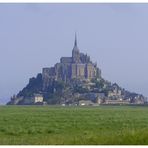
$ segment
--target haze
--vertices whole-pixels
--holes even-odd
[[[3,104],[7,102],[13,94],[17,94],[28,83],[29,78],[33,77],[42,72],[42,68],[52,66],[57,62],[59,62],[61,56],[71,56],[71,52],[74,44],[74,33],[77,32],[79,51],[89,54],[94,62],[97,62],[102,71],[102,77],[110,81],[118,83],[122,87],[133,92],[141,93],[146,96],[148,96],[148,76],[148,68],[147,70],[148,59],[148,4],[49,4],[51,3],[43,4],[1,4],[0,5],[0,69],[1,73],[0,78],[0,103]]]

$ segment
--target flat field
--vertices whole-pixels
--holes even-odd
[[[0,106],[0,145],[103,145],[101,144],[110,145],[126,145],[124,144],[133,145],[148,145],[148,106],[143,107],[141,106],[110,106],[88,107],[69,107],[47,106]]]

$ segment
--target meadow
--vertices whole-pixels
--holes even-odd
[[[110,106],[88,107],[69,107],[47,106],[0,106],[0,145],[148,145],[148,107],[136,106]]]

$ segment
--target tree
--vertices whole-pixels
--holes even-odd
[[[42,74],[39,73],[36,77],[37,78],[34,77],[30,78],[29,82],[25,88],[23,88],[23,90],[18,93],[17,97],[24,96],[24,97],[28,97],[33,96],[34,93],[38,93],[38,92],[42,91]]]

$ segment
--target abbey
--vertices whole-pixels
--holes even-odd
[[[37,104],[49,104],[82,105],[88,105],[109,104],[128,104],[132,103],[137,104],[143,104],[146,102],[147,98],[140,94],[130,92],[124,89],[116,84],[106,80],[101,75],[101,70],[98,68],[96,63],[93,63],[88,55],[80,52],[77,43],[77,38],[75,34],[75,39],[71,57],[61,57],[60,62],[55,64],[53,67],[42,68],[42,74],[38,73],[36,77],[29,78],[29,83],[16,95],[14,95],[8,103],[9,105],[14,104],[28,105]]]
[[[88,81],[92,79],[93,78],[101,78],[101,71],[97,66],[97,64],[92,62],[87,54],[82,53],[81,54],[77,45],[77,38],[75,33],[75,37],[74,46],[72,52],[72,57],[61,57],[60,62],[55,64],[54,67],[47,68],[43,68],[42,71],[43,85],[43,89],[45,89],[48,87],[49,83],[52,79],[57,80],[61,80],[66,82],[71,80],[73,79],[88,80]]]

